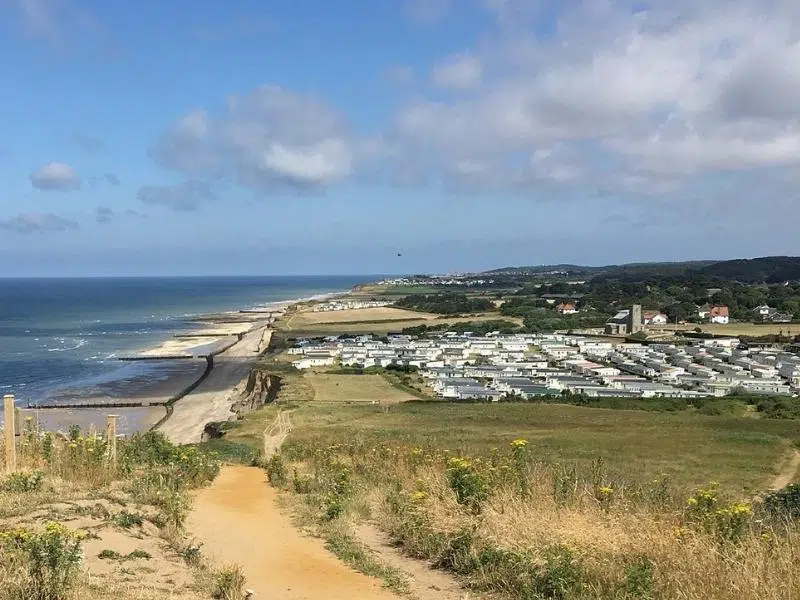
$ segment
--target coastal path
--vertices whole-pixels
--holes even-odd
[[[197,494],[187,524],[188,531],[201,546],[203,554],[219,565],[234,564],[240,566],[246,578],[246,587],[253,590],[256,598],[290,600],[397,600],[397,596],[382,588],[380,581],[352,570],[324,548],[322,540],[304,536],[293,524],[290,517],[279,510],[276,491],[270,486],[262,469],[240,466],[225,466],[212,484]]]
[[[216,356],[211,372],[197,388],[174,404],[172,415],[158,428],[174,443],[179,444],[200,443],[206,423],[224,421],[231,417],[231,406],[235,401],[237,392],[234,388],[246,379],[255,359],[268,347],[273,332],[266,323],[259,323],[242,336],[241,340]]]

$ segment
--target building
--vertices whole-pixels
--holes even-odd
[[[641,305],[636,304],[631,307],[628,315],[627,326],[627,334],[634,334],[643,330],[644,326]]]
[[[711,307],[708,313],[708,318],[711,323],[720,324],[729,324],[729,310],[727,306],[721,305],[716,305]]]
[[[621,310],[605,324],[604,332],[608,335],[625,335],[627,332],[629,310]]]
[[[565,302],[567,303],[562,303],[557,306],[556,309],[558,312],[565,315],[570,314],[574,314],[579,312],[575,304],[570,302]]]
[[[659,311],[643,311],[643,321],[644,325],[649,326],[660,326],[665,325],[669,322],[667,316]]]

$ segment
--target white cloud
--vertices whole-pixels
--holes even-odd
[[[482,77],[482,66],[480,60],[471,54],[465,53],[451,56],[441,63],[435,66],[431,74],[431,77],[434,84],[442,88],[457,89],[469,89],[479,84]]]
[[[285,185],[304,188],[328,185],[351,175],[359,145],[350,135],[344,118],[321,101],[274,86],[265,85],[244,96],[230,98],[225,111],[219,115],[211,116],[203,111],[194,111],[179,121],[151,149],[152,156],[164,166],[187,173],[209,173],[229,178],[241,184],[259,188]]]
[[[0,220],[0,229],[11,231],[22,234],[40,233],[47,232],[62,232],[79,228],[78,222],[50,213],[22,213],[7,219]]]
[[[658,193],[668,193],[694,178],[734,171],[751,171],[800,167],[800,5],[786,0],[697,3],[654,0],[645,10],[632,3],[585,0],[560,8],[552,33],[538,38],[523,17],[543,18],[539,3],[513,0],[480,0],[497,17],[497,30],[483,35],[475,57],[477,67],[471,69],[448,57],[433,70],[451,88],[461,87],[470,92],[446,101],[437,96],[417,98],[399,111],[389,136],[404,161],[424,160],[428,173],[438,169],[444,179],[459,174],[453,163],[491,165],[483,170],[487,180],[535,186],[547,181],[567,185],[605,186],[616,176],[615,186],[640,195],[646,182]],[[542,152],[557,146],[570,157],[567,162],[541,161]],[[474,182],[477,176],[474,169],[464,176]]]
[[[407,70],[400,72],[411,93],[386,125],[366,136],[355,135],[342,115],[321,100],[274,86],[263,86],[246,95],[232,98],[221,113],[194,111],[175,124],[154,146],[151,153],[162,165],[188,174],[224,178],[248,187],[267,188],[278,185],[307,189],[332,185],[357,175],[413,186],[435,181],[463,189],[597,190],[641,196],[670,194],[707,178],[747,172],[750,182],[800,171],[800,3],[793,0],[713,0],[704,4],[688,0],[652,0],[646,4],[632,0],[582,0],[550,6],[534,0],[471,0],[492,15],[470,49],[431,61],[429,82],[415,81]],[[419,2],[405,4],[421,21],[432,22],[445,17],[455,4]]]
[[[38,189],[49,191],[68,191],[80,188],[80,178],[71,166],[65,163],[56,162],[52,162],[43,166],[29,176],[32,185]]]
[[[113,220],[115,216],[115,212],[110,207],[102,206],[98,206],[95,210],[95,219],[98,223],[105,224],[109,223]]]
[[[102,23],[92,14],[78,6],[76,0],[6,0],[6,4],[16,13],[22,25],[22,31],[34,39],[43,41],[53,48],[59,50],[73,50],[78,46],[84,46],[89,43],[98,41],[107,42],[107,32]],[[103,49],[106,55],[112,50],[107,44]],[[0,10],[2,10],[4,2],[0,2]]]

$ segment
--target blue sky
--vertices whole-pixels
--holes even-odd
[[[651,2],[504,0],[187,1],[7,0],[0,2],[0,65],[8,83],[0,119],[0,276],[37,275],[365,273],[474,270],[509,265],[572,262],[594,264],[634,261],[796,254],[800,167],[800,7],[792,0],[655,0]]]

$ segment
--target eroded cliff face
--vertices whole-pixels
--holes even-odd
[[[203,441],[222,438],[230,427],[232,422],[237,420],[247,413],[258,409],[274,401],[280,388],[281,380],[279,376],[270,373],[255,366],[250,372],[243,390],[236,396],[231,397],[234,401],[231,407],[231,415],[227,422],[211,422],[206,424],[202,437]]]
[[[232,408],[238,415],[246,412],[257,409],[273,401],[276,396],[280,386],[280,378],[277,376],[255,366],[250,372],[244,389],[241,394],[240,399],[236,402]]]

